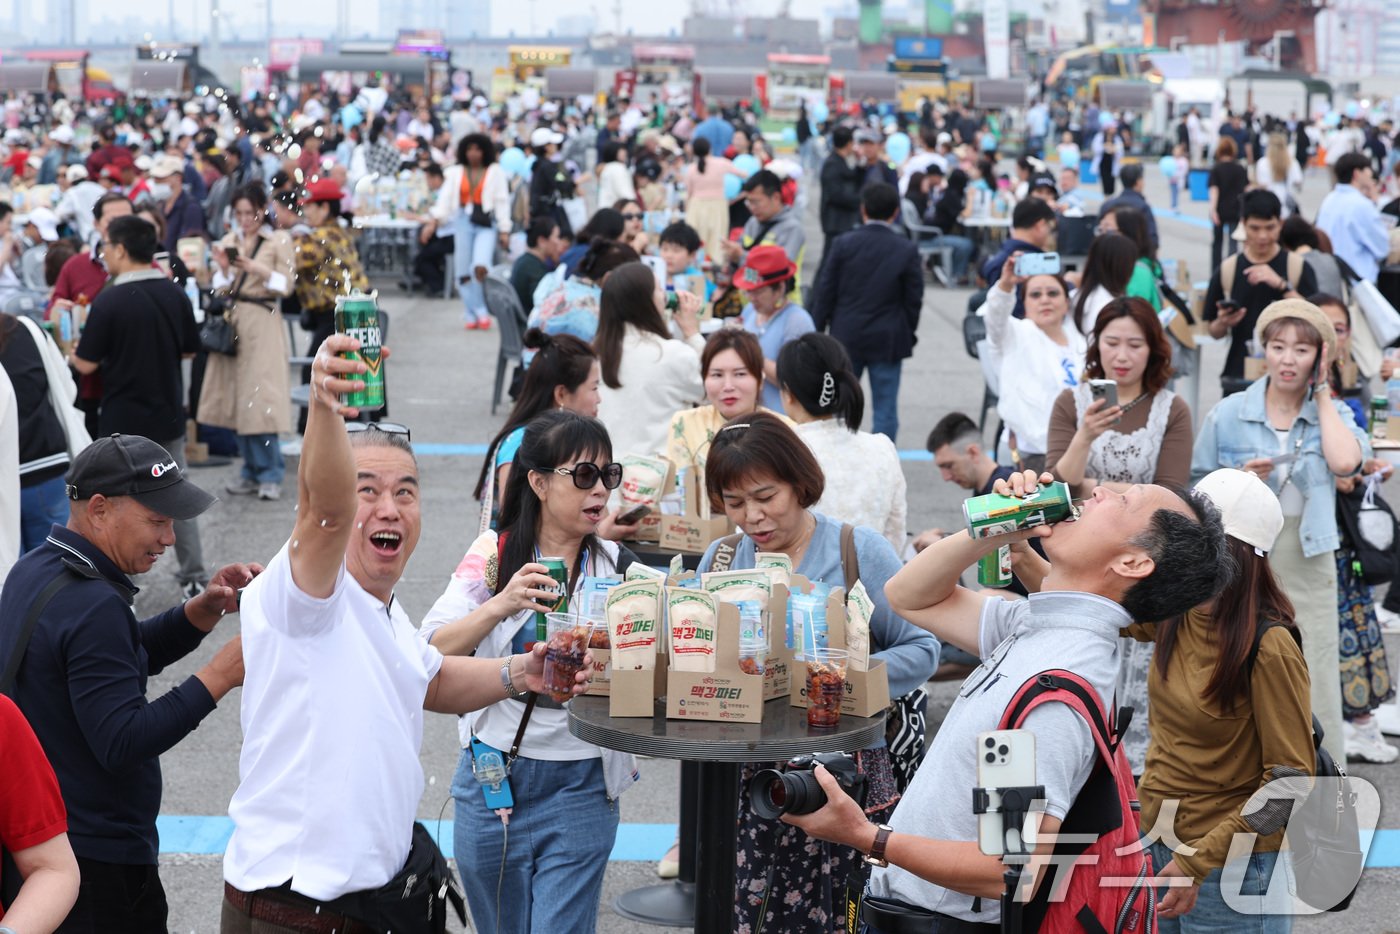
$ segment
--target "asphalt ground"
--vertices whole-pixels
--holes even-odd
[[[456,301],[405,296],[383,281],[382,304],[393,316],[393,358],[387,369],[392,418],[410,425],[421,454],[424,533],[397,594],[413,618],[424,613],[438,596],[477,529],[478,508],[469,494],[482,462],[479,451],[494,434],[506,412],[489,412],[498,341],[496,332],[463,332]],[[236,691],[188,738],[163,757],[164,778],[162,875],[171,905],[170,930],[206,934],[217,931],[222,887],[221,853],[227,804],[236,786],[241,738]],[[928,286],[917,348],[904,367],[900,417],[911,534],[929,526],[956,527],[964,492],[941,481],[928,458],[919,458],[928,429],[949,410],[977,414],[984,389],[978,364],[963,351],[960,325],[969,292]],[[611,934],[635,934],[656,929],[621,919],[608,908],[614,896],[637,886],[655,883],[654,861],[672,841],[670,827],[627,827],[675,823],[678,770],[674,761],[642,760],[642,781],[622,798],[623,845],[609,864],[597,928]],[[291,477],[286,498],[276,503],[226,495],[201,521],[205,552],[211,567],[234,561],[267,561],[285,541],[294,521]],[[1345,914],[1301,921],[1298,930],[1374,932],[1400,928],[1400,868],[1368,869],[1353,907]],[[429,714],[420,756],[427,782],[418,817],[429,822],[452,818],[449,789],[458,756],[457,726],[451,717]],[[1159,214],[1163,256],[1185,261],[1197,280],[1205,277],[1210,238],[1203,203],[1183,202],[1180,215]],[[237,617],[224,620],[202,648],[150,681],[150,697],[157,697],[193,672],[240,626]],[[169,556],[139,583],[138,611],[145,615],[172,605],[178,597]],[[1400,765],[1355,767],[1353,773],[1377,784],[1383,803],[1400,799]],[[236,465],[194,469],[195,481],[217,493],[236,475]],[[956,692],[955,683],[933,684],[930,723],[936,723]],[[1310,216],[1329,187],[1326,177],[1310,175],[1302,203]],[[1154,167],[1149,172],[1148,195],[1154,204],[1167,205],[1166,187]],[[1206,348],[1202,371],[1218,374],[1223,358],[1222,347]],[[1202,380],[1200,406],[1207,407],[1219,399],[1213,375]],[[347,768],[375,768],[346,749]],[[1381,827],[1398,827],[1400,822],[1383,806]],[[817,251],[808,249],[808,263],[814,271]],[[1385,859],[1388,867],[1400,866],[1400,859]]]

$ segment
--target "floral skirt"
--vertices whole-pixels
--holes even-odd
[[[1344,716],[1349,719],[1365,716],[1395,697],[1386,651],[1375,611],[1371,587],[1362,582],[1352,568],[1353,553],[1345,547],[1336,552],[1338,569],[1339,655],[1340,675]]]
[[[780,768],[774,764],[750,764],[743,767],[738,815],[738,849],[736,857],[736,897],[735,934],[843,934],[847,931],[845,909],[848,885],[863,885],[862,854],[854,849],[813,839],[803,831],[779,820],[764,820],[749,808],[746,791],[750,778],[763,768]],[[899,798],[886,748],[880,747],[856,752],[857,763],[869,782],[865,813],[873,822],[886,822]]]

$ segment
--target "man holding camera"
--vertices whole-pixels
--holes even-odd
[[[1111,707],[1118,666],[1118,634],[1130,622],[1161,620],[1209,600],[1227,581],[1229,564],[1220,517],[1208,503],[1155,486],[1137,485],[1117,493],[1100,486],[1083,505],[1078,520],[990,539],[971,539],[964,530],[929,546],[886,584],[891,607],[903,618],[982,658],[982,663],[965,682],[889,826],[874,826],[823,767],[815,771],[829,802],[812,814],[783,818],[817,837],[857,848],[875,865],[862,914],[872,934],[905,930],[904,918],[920,919],[919,930],[941,934],[999,930],[1004,867],[1000,858],[981,853],[969,790],[978,785],[975,745],[978,734],[997,729],[1008,704],[1026,680],[1051,667],[1075,673],[1095,688],[1106,711]],[[1097,761],[1097,747],[1089,726],[1067,706],[1053,702],[1031,712],[1023,727],[1036,734],[1034,783],[1046,790],[1031,867],[1033,884],[1045,870],[1055,835]],[[1007,540],[1017,542],[1017,574],[1035,591],[1028,601],[1013,601],[979,595],[956,585],[961,572]],[[1036,476],[1028,471],[996,484],[996,493],[1024,497],[1036,489]],[[1048,566],[1022,544],[1033,535],[1043,537]],[[1163,907],[1176,904],[1168,894]]]

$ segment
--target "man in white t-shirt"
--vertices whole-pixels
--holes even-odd
[[[813,814],[785,819],[816,837],[852,846],[876,861],[867,894],[936,913],[949,930],[998,932],[1004,867],[999,859],[980,853],[970,791],[977,784],[976,735],[996,729],[1006,706],[1028,677],[1056,667],[1078,674],[1097,689],[1106,710],[1110,709],[1118,668],[1118,631],[1135,620],[1145,622],[1174,616],[1210,599],[1227,581],[1229,563],[1219,514],[1201,498],[1184,498],[1160,486],[1115,487],[1099,487],[1083,505],[1079,519],[1011,536],[973,540],[964,530],[926,548],[885,585],[890,605],[901,617],[982,658],[982,664],[968,677],[888,826],[873,825],[823,768],[816,772],[830,802]],[[1088,725],[1064,704],[1048,704],[1031,712],[1024,725],[1036,735],[1035,784],[1045,786],[1045,809],[1040,820],[1038,854],[1049,854],[1052,839],[1092,769],[1098,753]],[[1011,601],[962,589],[957,583],[961,572],[1000,545],[1034,536],[1042,536],[1049,565],[1024,546],[1017,549],[1015,572],[1033,594],[1028,601]],[[995,492],[1019,496],[1035,486],[1035,474],[1027,472],[996,482]],[[1178,917],[1188,888],[1171,890],[1158,909],[1167,917]],[[871,934],[882,930],[869,904],[862,914]]]
[[[339,396],[359,389],[366,364],[336,356],[360,346],[353,338],[335,334],[324,343],[312,366],[312,394],[298,476],[297,520],[289,541],[242,595],[241,614],[246,675],[241,711],[244,742],[240,760],[240,783],[228,807],[235,829],[225,854],[222,934],[250,934],[256,930],[364,930],[375,919],[355,916],[356,895],[379,888],[394,878],[408,860],[423,779],[419,757],[423,709],[459,715],[543,687],[543,643],[530,655],[495,658],[444,657],[417,634],[393,592],[419,539],[421,524],[417,465],[403,425],[346,423],[358,410],[339,406]],[[575,690],[583,692],[587,665]]]

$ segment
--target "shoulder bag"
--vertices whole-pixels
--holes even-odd
[[[231,356],[237,354],[237,333],[228,315],[241,299],[239,294],[247,278],[247,272],[241,273],[229,293],[211,295],[208,301],[204,320],[200,328],[200,341],[205,351]],[[250,257],[255,258],[263,243],[263,238],[259,236]]]

